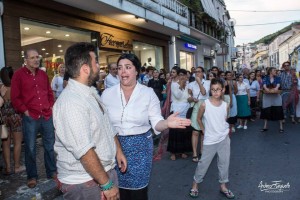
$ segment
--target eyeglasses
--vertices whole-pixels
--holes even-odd
[[[201,71],[195,71],[195,73],[204,73]]]
[[[219,88],[217,89],[211,89],[211,92],[216,93],[221,91],[223,90]]]

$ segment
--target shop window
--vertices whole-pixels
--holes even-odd
[[[41,57],[41,67],[45,68],[50,80],[57,73],[57,69],[58,65],[64,62],[64,55],[67,48],[71,45],[77,42],[92,42],[91,33],[93,32],[72,29],[62,26],[56,25],[52,25],[44,23],[33,21],[25,19],[20,19],[21,48],[22,48],[21,56],[24,57],[24,50],[32,48],[37,49]]]
[[[194,67],[194,56],[193,54],[188,52],[180,51],[180,67],[187,70],[191,71],[191,68]]]
[[[142,66],[148,67],[146,66],[152,66],[158,69],[164,68],[163,63],[163,51],[162,47],[152,45],[135,41],[134,43],[133,41],[133,50],[134,54],[138,56],[141,62]]]

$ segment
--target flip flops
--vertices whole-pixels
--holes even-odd
[[[189,196],[193,198],[197,198],[199,195],[199,191],[196,189],[191,189],[189,195]]]
[[[227,199],[234,199],[235,197],[235,196],[230,190],[224,191],[220,190],[220,193],[224,195]]]
[[[27,168],[23,165],[19,166],[21,167],[15,168],[14,172],[17,174],[18,173],[24,172],[26,169]]]
[[[192,161],[197,163],[199,160],[198,156],[193,156]]]

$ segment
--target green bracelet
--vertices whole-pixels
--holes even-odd
[[[100,188],[102,191],[106,191],[112,189],[114,185],[112,181],[110,179],[106,184],[100,185]]]

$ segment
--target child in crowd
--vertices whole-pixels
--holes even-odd
[[[218,154],[218,166],[219,172],[220,192],[224,195],[229,199],[233,199],[235,197],[233,193],[226,187],[226,183],[229,182],[228,177],[229,172],[230,154],[230,139],[228,135],[229,133],[229,125],[226,121],[228,117],[229,105],[222,100],[222,91],[224,90],[224,86],[222,81],[218,79],[212,79],[210,89],[212,96],[204,102],[200,107],[198,113],[198,122],[204,135],[203,149],[202,156],[198,164],[195,172],[194,179],[190,193],[190,197],[198,197],[198,184],[202,182],[210,164],[216,153]]]

